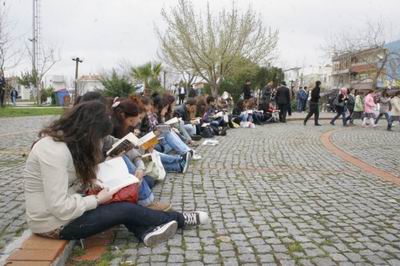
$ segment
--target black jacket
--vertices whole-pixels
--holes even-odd
[[[311,99],[310,101],[314,103],[318,103],[320,98],[320,87],[318,86],[319,87],[314,87],[314,88],[311,93]]]
[[[290,92],[289,88],[285,87],[286,86],[282,86],[278,88],[276,93],[275,100],[278,105],[280,104],[282,105],[291,103],[290,102]]]

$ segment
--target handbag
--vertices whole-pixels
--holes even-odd
[[[109,204],[115,202],[126,202],[137,203],[138,200],[139,188],[140,183],[136,183],[125,187],[121,189],[113,195],[112,199],[111,200],[104,203],[102,204]],[[96,195],[100,192],[101,188],[91,188],[86,191],[87,196],[88,195]]]
[[[161,181],[165,179],[166,173],[159,154],[158,151],[154,150],[150,153],[150,154],[152,161],[148,163],[146,167],[145,174],[153,177],[157,180],[159,180]]]

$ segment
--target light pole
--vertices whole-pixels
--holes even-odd
[[[75,80],[74,84],[75,98],[75,100],[78,95],[77,92],[77,87],[78,71],[78,67],[79,63],[81,63],[84,61],[82,60],[78,57],[71,59],[76,62],[75,71]]]

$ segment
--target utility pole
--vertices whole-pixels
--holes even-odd
[[[74,98],[76,99],[77,95],[78,97],[77,87],[78,73],[78,69],[79,63],[81,63],[84,61],[82,60],[78,57],[71,59],[76,62],[75,71],[75,80],[74,84],[75,88],[74,87],[75,93]]]
[[[166,89],[166,75],[167,73],[164,69],[163,74],[163,85],[165,91]]]
[[[40,21],[40,0],[33,0],[32,3],[33,3],[32,16],[32,40],[31,38],[32,44],[32,77],[33,77],[35,81],[33,85],[36,87],[37,104],[40,105],[41,101],[40,92],[39,66],[38,68],[39,62],[39,55]]]

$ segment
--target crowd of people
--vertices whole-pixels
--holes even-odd
[[[377,93],[373,90],[369,90],[366,96],[363,98],[359,91],[346,88],[341,88],[333,103],[336,113],[336,114],[330,122],[331,125],[335,125],[335,120],[342,116],[342,122],[343,126],[353,125],[355,119],[361,119],[363,127],[369,126],[372,127],[376,127],[381,117],[385,116],[387,123],[387,129],[388,131],[392,130],[393,122],[398,121],[400,122],[400,91],[396,92],[391,98],[386,90],[382,91],[382,93]]]

